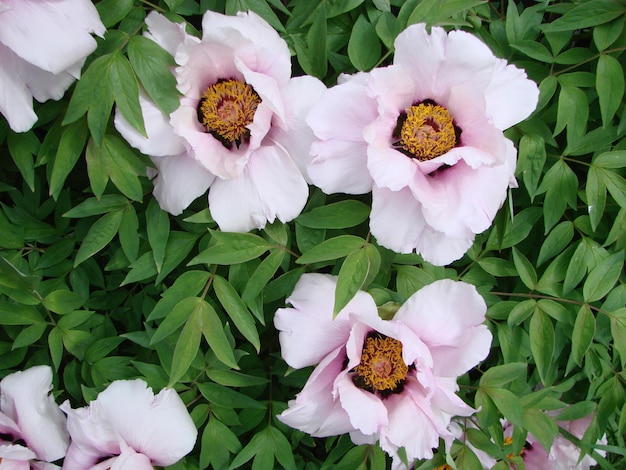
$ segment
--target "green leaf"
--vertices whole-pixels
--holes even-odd
[[[327,21],[324,3],[321,3],[312,16],[312,24],[307,34],[307,57],[310,64],[310,72],[312,75],[322,79],[326,76],[328,67],[327,56]]]
[[[21,330],[19,334],[15,338],[13,342],[12,349],[13,350],[28,346],[38,341],[43,335],[48,328],[48,324],[44,323],[36,323],[38,324],[33,324]]]
[[[201,299],[195,297],[187,297],[180,300],[175,304],[154,333],[149,343],[153,345],[161,341],[172,334],[185,323],[188,319],[198,307],[199,303],[201,303]],[[153,319],[153,314],[148,319]]]
[[[529,431],[539,442],[547,452],[551,448],[553,440],[559,433],[557,425],[553,418],[538,409],[531,408],[524,410],[523,427]]]
[[[610,256],[601,262],[591,270],[583,286],[583,297],[586,302],[592,302],[600,299],[606,295],[614,286],[623,270],[624,264],[624,252],[623,250]]]
[[[423,22],[429,25],[434,25],[443,22],[448,22],[455,16],[463,12],[487,2],[487,0],[441,0],[437,2],[422,1],[413,10],[408,19],[407,24],[411,24]]]
[[[254,435],[250,441],[232,461],[229,470],[238,468],[250,460],[254,457],[255,460],[252,466],[252,470],[268,468],[273,468],[273,460],[274,456],[286,470],[294,470],[297,468],[289,442],[279,430],[269,425],[268,427]],[[272,458],[267,461],[267,457],[260,457],[265,454],[269,455]],[[256,461],[263,462],[262,466]]]
[[[366,288],[368,283],[373,279],[379,270],[381,261],[380,254],[374,245],[366,244],[363,248],[353,252],[347,256],[342,265],[338,274],[333,313],[335,316],[345,307],[358,291]]]
[[[260,341],[254,318],[234,288],[230,283],[220,276],[216,275],[213,280],[213,286],[218,299],[226,311],[236,327],[242,334],[255,348],[258,354],[260,350]]]
[[[146,211],[146,221],[148,240],[152,250],[157,271],[160,272],[165,255],[165,249],[168,241],[170,230],[170,222],[168,214],[160,208],[155,199],[152,199],[150,202]]]
[[[109,68],[108,79],[113,92],[114,99],[118,109],[126,120],[140,133],[145,136],[146,134],[144,123],[143,116],[139,102],[139,86],[134,72],[128,59],[119,50],[112,55],[112,59]]]
[[[123,211],[123,215],[118,234],[121,246],[125,256],[131,262],[135,262],[138,256],[140,240],[139,231],[139,223],[135,208],[131,205],[127,205]]]
[[[133,0],[104,0],[99,2],[95,5],[101,20],[105,27],[109,28],[113,26],[123,19],[131,11],[133,4]]]
[[[554,131],[554,135],[558,135],[561,131],[567,127],[567,142],[574,142],[584,135],[589,115],[589,108],[587,96],[580,88],[569,85],[561,84],[557,108],[557,119]]]
[[[340,229],[353,227],[367,220],[370,212],[370,207],[362,202],[354,200],[345,200],[339,202],[326,205],[315,208],[308,212],[302,214],[296,218],[296,222],[301,225],[312,228],[325,229]]]
[[[573,223],[569,221],[563,221],[554,227],[546,237],[540,249],[537,261],[537,266],[539,266],[549,259],[552,258],[563,251],[571,241],[574,235],[574,230]]]
[[[614,169],[626,167],[626,150],[613,150],[615,151],[605,152],[597,156],[593,159],[592,166],[598,166],[604,168],[610,169]]]
[[[244,288],[242,295],[243,301],[248,305],[261,293],[267,284],[275,274],[285,258],[286,252],[280,249],[272,251],[265,259],[264,258],[250,277]]]
[[[518,363],[510,363],[491,367],[487,369],[480,379],[480,388],[496,388],[511,382],[525,374],[528,367],[526,363],[516,362]]]
[[[477,261],[480,267],[490,274],[494,276],[501,277],[510,277],[517,276],[518,272],[514,264],[507,260],[501,258],[491,257],[485,257],[487,258],[482,258]]]
[[[617,350],[621,358],[621,365],[626,364],[626,308],[620,308],[610,314],[611,331],[614,346]]]
[[[362,71],[366,71],[374,67],[380,58],[381,52],[381,45],[373,25],[368,20],[365,15],[361,14],[354,23],[348,44],[348,57],[357,70]]]
[[[101,199],[109,179],[108,172],[104,160],[101,156],[100,148],[94,139],[89,139],[85,155],[89,180],[90,182],[91,188],[97,199]]]
[[[603,51],[618,39],[623,30],[624,24],[624,19],[619,17],[610,22],[597,26],[593,28],[593,38],[596,46],[599,51]]]
[[[309,264],[323,261],[327,261],[341,258],[348,255],[353,252],[362,248],[366,243],[364,239],[353,235],[340,235],[329,239],[312,248],[297,259],[295,263],[302,264]]]
[[[123,214],[123,210],[115,210],[117,211],[107,213],[95,222],[91,227],[82,242],[76,255],[74,262],[74,268],[94,255],[108,245],[116,234],[120,226]]]
[[[37,152],[40,145],[38,139],[32,131],[24,133],[9,133],[7,137],[7,141],[9,153],[31,191],[35,192],[35,187],[34,156]]]
[[[593,230],[596,230],[600,222],[605,209],[606,199],[606,187],[602,178],[602,174],[593,165],[589,168],[585,190],[587,198],[588,209],[591,225]]]
[[[203,300],[200,300],[202,322],[201,324],[202,332],[209,345],[216,356],[221,362],[230,367],[235,369],[239,369],[234,356],[233,350],[224,331],[224,326],[212,306]]]
[[[248,408],[265,410],[266,406],[258,401],[242,393],[218,384],[206,382],[198,385],[198,388],[204,397],[206,399],[213,405],[228,409],[241,408]]]
[[[458,452],[454,460],[454,461],[458,469],[475,470],[481,470],[484,468],[482,464],[472,449],[468,445],[463,445]]]
[[[578,183],[576,175],[568,165],[560,158],[548,171],[544,177],[540,187],[540,191],[545,190],[546,194],[543,207],[545,229],[546,233],[560,220],[568,204],[572,209],[576,207]]]
[[[216,369],[209,369],[205,372],[209,378],[219,384],[228,387],[246,387],[266,384],[269,380],[266,378],[244,374],[235,371]]]
[[[66,314],[81,307],[84,301],[80,296],[73,292],[61,289],[53,291],[44,297],[42,303],[48,310],[60,314]]]
[[[198,299],[195,307],[185,324],[177,340],[173,356],[168,387],[172,387],[179,382],[190,366],[192,362],[198,353],[202,333],[201,329],[202,325],[202,319],[200,311],[202,302]]]
[[[211,233],[218,243],[211,246],[194,257],[189,263],[189,265],[204,264],[218,264],[227,265],[243,263],[259,257],[274,245],[261,237],[253,234],[245,233],[238,233],[211,231]]]
[[[512,249],[514,263],[519,276],[522,281],[530,290],[534,289],[537,282],[537,276],[536,272],[534,268],[530,262],[515,246]]]
[[[57,200],[67,177],[70,173],[83,152],[87,137],[88,130],[84,120],[79,120],[69,125],[65,128],[61,137],[54,161],[50,178],[50,185],[49,194],[56,200]]]
[[[618,2],[611,0],[591,0],[580,3],[555,21],[542,27],[544,32],[569,31],[591,27],[606,23],[626,13],[626,8]]]
[[[539,375],[542,382],[546,386],[551,385],[551,375],[550,375],[555,346],[555,337],[554,326],[551,320],[543,311],[536,309],[531,318],[529,335],[530,337],[530,349],[536,364]]]
[[[162,295],[162,297],[148,316],[147,321],[154,321],[168,316],[178,302],[189,297],[194,298],[199,294],[206,285],[210,276],[209,272],[196,270],[187,270],[180,275],[176,280],[173,285],[168,288]],[[179,327],[185,321],[184,319],[179,323]]]
[[[519,146],[519,155],[517,167],[517,173],[522,175],[525,187],[532,199],[536,193],[538,185],[546,159],[545,141],[540,136],[534,135],[525,135],[520,139]]]
[[[230,428],[217,419],[214,415],[211,415],[202,435],[201,443],[200,462],[200,468],[206,468],[212,463],[214,468],[223,468],[219,463],[227,464],[230,460],[230,454],[239,452],[242,446],[236,435],[230,429]],[[221,445],[214,445],[217,441]]]
[[[61,363],[62,358],[64,349],[63,345],[62,332],[58,327],[54,327],[48,335],[48,346],[52,360],[55,370],[58,370]]]
[[[0,299],[0,325],[28,325],[38,323],[44,323],[45,321],[36,308],[32,306],[12,303],[2,299]]]
[[[576,318],[572,335],[572,350],[571,354],[575,362],[580,366],[582,366],[583,358],[591,344],[596,330],[596,326],[595,317],[587,305],[582,305]]]
[[[82,218],[94,215],[98,215],[122,209],[129,205],[128,199],[120,195],[112,194],[107,194],[102,196],[100,199],[93,197],[86,199],[70,210],[63,214],[63,217],[74,218]]]
[[[507,419],[512,423],[518,426],[522,426],[523,412],[519,402],[519,397],[510,391],[505,389],[495,388],[484,388],[483,390],[493,401],[497,408],[502,414]]]
[[[169,67],[175,67],[175,62],[170,54],[153,41],[143,36],[132,36],[128,45],[128,55],[130,62],[142,85],[150,97],[167,116],[179,107],[179,95],[176,85],[176,80]]]
[[[625,88],[624,72],[622,66],[618,60],[607,54],[601,54],[598,60],[596,76],[596,88],[598,95],[603,125],[608,126],[619,107],[623,97]]]
[[[589,266],[588,258],[592,255],[591,251],[591,247],[586,238],[583,238],[579,243],[568,265],[563,287],[563,293],[566,294],[572,291],[572,290],[583,278]]]
[[[554,62],[554,57],[547,48],[540,43],[534,41],[528,40],[524,40],[510,45],[511,47],[519,51],[525,55],[540,62],[546,63],[550,64]]]

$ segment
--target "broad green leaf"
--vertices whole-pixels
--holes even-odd
[[[276,273],[284,259],[286,252],[280,249],[272,251],[265,259],[264,258],[250,277],[242,293],[242,300],[249,306],[252,301],[260,294],[268,283]]]
[[[155,276],[156,276],[157,272],[151,250],[140,256],[130,264],[130,270],[119,286],[124,286],[128,284],[146,280]],[[107,269],[111,269],[107,264]]]
[[[450,21],[450,19],[460,13],[485,3],[487,3],[487,0],[441,0],[437,2],[422,1],[418,4],[411,13],[406,24],[411,24],[423,22],[429,25],[433,25]]]
[[[160,208],[155,199],[151,199],[146,212],[146,223],[148,240],[152,250],[157,271],[160,272],[165,255],[165,249],[168,241],[170,230],[170,222],[168,214]]]
[[[537,266],[539,266],[549,259],[552,258],[563,251],[571,241],[574,235],[574,228],[572,222],[568,221],[563,221],[554,227],[546,237],[540,249],[537,261]]]
[[[533,266],[527,258],[514,246],[512,249],[514,263],[520,278],[525,285],[531,290],[533,290],[537,282],[537,275],[535,270]]]
[[[536,193],[538,185],[546,159],[545,141],[540,136],[534,135],[525,135],[520,139],[519,146],[519,154],[517,168],[517,174],[521,173],[526,189],[532,200]]]
[[[328,239],[306,252],[295,261],[299,264],[310,264],[323,261],[327,261],[342,258],[357,250],[361,249],[366,243],[364,239],[353,235],[342,235]]]
[[[583,238],[579,243],[569,262],[563,286],[563,293],[566,294],[572,290],[583,278],[589,266],[589,258],[591,255],[591,247],[586,238]]]
[[[253,470],[268,468],[273,468],[273,463],[274,455],[285,470],[294,470],[297,468],[289,442],[281,432],[270,425],[263,430],[255,434],[250,441],[232,461],[229,470],[238,468],[253,458],[255,459],[252,466]],[[265,453],[267,456],[262,457]],[[272,458],[268,460],[268,456]],[[262,466],[259,462],[263,462]]]
[[[213,405],[228,409],[239,408],[251,408],[264,410],[267,406],[243,393],[236,391],[224,386],[214,383],[206,382],[198,385],[198,388],[204,397],[206,399]]]
[[[137,175],[144,175],[146,167],[139,159],[126,143],[116,136],[107,135],[104,140],[101,148],[102,156],[104,159],[107,171],[112,181],[121,192],[130,199],[137,201],[142,201],[143,197],[143,189]]]
[[[180,265],[193,249],[199,236],[199,234],[180,231],[171,231],[168,240],[165,250],[165,255],[161,271],[157,276],[155,283],[160,284],[167,275]]]
[[[396,37],[402,31],[402,27],[398,19],[391,12],[385,11],[378,19],[375,26],[376,33],[383,43],[388,49],[393,49],[393,45]]]
[[[369,283],[377,273],[380,267],[381,260],[380,255],[375,246],[368,244],[362,248],[349,254],[344,261],[338,274],[333,313],[335,316],[346,306],[359,290],[365,289]]]
[[[602,178],[610,194],[613,198],[621,207],[626,208],[626,181],[623,177],[612,171],[603,169],[601,171],[603,174]]]
[[[112,55],[108,76],[117,108],[128,123],[136,129],[141,135],[146,135],[144,124],[143,116],[139,102],[139,88],[137,79],[129,61],[119,50]]]
[[[548,452],[551,447],[553,440],[559,433],[557,425],[553,418],[549,416],[545,413],[535,408],[532,408],[524,410],[523,421],[523,427],[529,431],[540,443]]]
[[[74,268],[107,246],[116,234],[120,226],[123,214],[123,210],[115,210],[117,211],[107,213],[95,222],[91,227],[80,245],[74,261]]]
[[[550,64],[554,62],[554,57],[546,47],[541,44],[541,43],[529,40],[524,40],[510,45],[511,46],[525,55],[540,62],[546,63]]]
[[[480,267],[490,274],[497,277],[512,277],[517,276],[518,272],[514,264],[507,260],[501,258],[493,257],[482,258],[476,261]]]
[[[90,139],[88,142],[85,154],[88,175],[91,188],[94,194],[98,200],[102,198],[105,189],[109,179],[109,177],[105,162],[101,155],[100,148],[94,139]]]
[[[60,314],[66,314],[81,307],[84,302],[80,296],[73,292],[61,289],[53,291],[44,297],[42,303],[48,310]]]
[[[224,326],[212,306],[203,300],[201,300],[202,332],[212,350],[220,361],[226,365],[234,369],[239,369],[235,358],[233,350],[224,331]]]
[[[325,8],[325,4],[321,3],[312,17],[312,24],[307,34],[307,56],[310,64],[311,74],[321,79],[325,77],[327,73],[328,64],[327,59],[327,21]]]
[[[561,131],[567,127],[567,141],[572,142],[584,135],[588,119],[589,111],[588,99],[585,93],[578,87],[562,84],[557,107],[557,119],[554,131],[554,135],[558,135]]]
[[[622,32],[624,27],[624,18],[617,17],[616,19],[593,28],[593,39],[596,46],[599,51],[603,51],[617,40]]]
[[[572,351],[571,353],[574,360],[579,366],[582,366],[583,359],[592,342],[596,329],[595,317],[587,305],[582,305],[577,316],[572,334]]]
[[[626,13],[626,8],[618,2],[611,0],[591,0],[582,2],[570,10],[561,17],[549,24],[545,24],[542,28],[544,32],[567,31],[571,31],[579,29],[587,28],[606,23]]]
[[[510,363],[491,367],[487,369],[480,379],[480,388],[497,388],[511,382],[526,373],[528,365],[524,363],[519,362],[515,363]]]
[[[534,225],[541,216],[542,212],[541,208],[531,206],[524,209],[519,213],[514,216],[512,222],[507,224],[502,241],[499,247],[501,250],[516,245],[527,237]],[[496,235],[496,231],[492,231],[492,235],[495,239]],[[490,242],[492,240],[490,236]]]
[[[12,349],[13,350],[28,346],[38,341],[43,335],[48,328],[48,324],[44,323],[36,323],[38,324],[33,324],[21,330],[19,334],[15,338],[13,342]]]
[[[555,417],[556,420],[561,421],[569,421],[589,416],[591,414],[597,409],[597,403],[590,401],[582,401],[569,406],[565,409],[559,412]]]
[[[367,71],[374,67],[380,58],[381,52],[381,45],[373,25],[368,20],[365,15],[361,14],[354,23],[348,44],[348,55],[350,60],[357,70],[362,71]]]
[[[179,105],[179,95],[176,85],[176,80],[170,69],[176,64],[170,54],[153,41],[143,36],[132,36],[128,45],[128,56],[133,69],[147,93],[150,97],[165,114],[170,115]]]
[[[340,229],[353,227],[367,220],[370,212],[370,207],[360,201],[352,200],[345,200],[338,202],[318,207],[297,217],[296,222],[307,227],[321,229]]]
[[[512,423],[518,426],[522,425],[523,410],[520,406],[519,399],[515,394],[508,390],[497,388],[484,388],[483,390],[492,400],[501,414]]]
[[[63,345],[62,332],[58,327],[54,327],[48,335],[48,346],[52,360],[55,370],[58,370],[61,363],[62,358],[64,349]]]
[[[517,326],[527,319],[537,308],[537,302],[533,299],[528,299],[519,303],[511,310],[509,315],[507,319],[507,323],[509,327]]]
[[[121,246],[125,256],[130,262],[134,262],[138,257],[140,241],[139,230],[139,222],[135,208],[131,205],[127,205],[123,211],[123,215],[118,234]]]
[[[56,200],[57,200],[66,180],[66,179],[83,153],[87,137],[88,131],[86,124],[84,120],[79,120],[69,125],[65,128],[61,137],[54,161],[50,178],[50,185],[49,194]]]
[[[202,334],[202,320],[200,310],[200,303],[197,303],[195,308],[187,320],[178,338],[174,351],[170,373],[169,387],[173,387],[183,376],[189,368],[192,362],[198,353]]]
[[[189,265],[204,264],[218,264],[227,265],[243,263],[259,257],[275,245],[256,235],[248,233],[227,233],[215,231],[211,231],[213,236],[218,242],[200,253],[189,262]]]
[[[570,167],[560,158],[548,171],[545,175],[539,189],[541,191],[546,191],[543,208],[544,218],[545,234],[560,220],[567,206],[574,208],[576,207],[578,183],[576,175]]]
[[[596,230],[604,213],[606,201],[606,187],[602,179],[602,173],[597,171],[597,170],[593,165],[589,168],[585,190],[587,198],[588,209],[591,225],[593,230]]]
[[[171,286],[162,294],[162,298],[155,306],[152,311],[148,316],[147,321],[157,320],[167,316],[177,303],[188,297],[195,298],[202,290],[206,285],[211,274],[205,271],[193,270],[187,270],[180,275]],[[183,319],[180,324],[184,323]]]
[[[0,325],[28,325],[38,323],[44,323],[45,320],[36,308],[32,306],[12,303],[4,299],[0,299]]]
[[[44,269],[55,266],[65,260],[70,256],[74,249],[75,242],[70,239],[62,239],[57,242],[47,247],[38,262],[36,266],[37,269]]]
[[[598,166],[604,168],[610,169],[614,169],[626,167],[626,150],[613,150],[615,151],[605,152],[597,156],[593,159],[592,166]]]
[[[484,468],[482,464],[472,449],[468,445],[463,445],[460,449],[455,457],[454,461],[457,467],[457,468],[469,470],[481,470]]]
[[[547,386],[551,384],[551,376],[550,371],[552,367],[552,363],[555,346],[555,336],[554,325],[548,316],[537,308],[531,317],[529,334],[530,338],[530,348],[542,383]]]
[[[613,287],[617,281],[624,268],[624,252],[623,250],[612,255],[594,267],[590,272],[583,286],[583,296],[586,302],[592,302],[600,299],[606,295]]]
[[[196,297],[187,297],[180,300],[175,304],[154,333],[149,343],[153,345],[164,339],[172,334],[182,326],[190,317],[198,307],[202,300]],[[152,319],[152,314],[148,319]]]
[[[109,28],[113,26],[123,19],[130,11],[133,5],[133,0],[104,0],[97,3],[96,7],[101,20],[105,27]]]
[[[601,54],[598,60],[596,75],[596,88],[598,95],[603,125],[608,126],[619,107],[623,97],[625,88],[624,72],[622,66],[618,60],[607,54]]]
[[[244,374],[242,373],[230,370],[213,369],[209,369],[205,372],[209,378],[219,384],[228,387],[246,387],[266,384],[269,380],[267,378]]]
[[[230,454],[239,452],[242,447],[240,442],[237,437],[230,428],[217,419],[214,415],[211,415],[202,435],[201,444],[200,461],[200,468],[206,468],[212,463],[214,468],[221,468],[221,464],[227,464],[230,460]],[[214,445],[217,441],[221,445]]]
[[[255,348],[258,354],[260,350],[260,341],[254,318],[247,308],[245,304],[231,284],[220,276],[216,275],[213,279],[213,286],[218,299],[233,322],[235,326],[242,334]]]

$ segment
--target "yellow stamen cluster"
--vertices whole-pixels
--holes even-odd
[[[452,117],[447,109],[434,103],[421,103],[412,106],[406,110],[406,119],[403,124],[400,133],[400,145],[405,150],[421,161],[430,160],[444,154],[456,146],[457,142],[457,137]]]
[[[201,99],[200,112],[201,122],[209,132],[229,143],[239,142],[241,138],[249,135],[248,125],[253,122],[254,116],[261,99],[251,86],[241,81],[230,79],[217,82],[206,89]]]
[[[367,337],[364,344],[360,364],[355,368],[355,372],[363,379],[365,385],[379,391],[394,390],[406,377],[408,369],[402,358],[402,344],[398,340],[380,335],[380,336]]]
[[[452,470],[452,466],[451,468],[448,464],[444,464],[444,465],[438,467],[437,466],[435,470]]]

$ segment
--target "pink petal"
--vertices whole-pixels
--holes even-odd
[[[305,205],[308,194],[308,187],[294,162],[279,147],[260,147],[252,154],[247,166],[239,177],[223,180],[219,179],[214,182],[209,193],[209,205],[213,217],[223,231],[245,232],[255,228],[264,228],[267,222],[273,222],[276,218],[284,222],[290,221],[298,215]]]
[[[499,60],[494,68],[492,79],[486,91],[485,96],[487,107],[487,113],[492,119],[497,128],[503,130],[527,118],[535,109],[538,101],[539,91],[536,83],[528,79],[525,72],[512,65],[506,65],[505,61]]]
[[[169,121],[169,116],[165,115],[147,95],[145,91],[141,89],[139,95],[139,101],[144,121],[147,136],[143,136],[131,125],[128,122],[117,108],[114,121],[117,130],[131,146],[135,147],[145,154],[154,157],[158,157],[168,155],[178,155],[185,151],[184,141],[175,133]]]
[[[310,76],[302,76],[291,79],[286,87],[282,90],[283,100],[286,104],[284,128],[277,126],[273,127],[268,137],[272,142],[283,146],[294,161],[307,182],[311,182],[306,168],[311,159],[310,148],[314,138],[313,132],[305,122],[305,118],[311,108],[325,92],[326,88],[320,80]]]
[[[368,96],[375,97],[378,105],[378,114],[384,114],[390,111],[394,116],[394,123],[400,113],[411,106],[416,100],[416,93],[414,79],[409,75],[404,67],[391,65],[393,66],[375,68],[369,73],[367,84]],[[389,86],[390,82],[394,86]]]
[[[24,132],[29,130],[37,120],[37,117],[33,110],[32,93],[28,88],[22,77],[23,73],[23,61],[4,45],[0,44],[0,61],[3,65],[0,69],[0,111],[6,118],[11,128],[14,132]]]
[[[10,469],[13,468],[24,468],[27,470],[30,468],[29,461],[37,458],[36,454],[30,448],[15,444],[8,444],[2,443],[0,446],[0,470],[4,468]]]
[[[367,166],[367,144],[363,142],[331,141],[314,141],[311,147],[313,158],[307,167],[307,171],[312,182],[327,194],[342,192],[349,194],[363,194],[372,190],[373,181]]]
[[[235,56],[234,61],[235,65],[244,77],[244,81],[253,87],[255,91],[266,105],[270,108],[273,114],[282,122],[285,120],[285,112],[283,100],[280,87],[276,80],[271,76],[264,73],[260,73],[255,71],[249,67],[241,60]],[[266,126],[268,129],[271,118],[272,114],[268,113],[269,118]],[[255,114],[255,120],[258,118]]]
[[[105,389],[91,405],[99,415],[104,417],[124,442],[136,451],[149,457],[153,464],[161,466],[172,465],[192,450],[197,436],[197,430],[184,404],[176,392],[171,389],[164,389],[155,396],[143,380],[120,380],[114,382]]]
[[[346,374],[335,383],[335,387],[341,401],[341,405],[348,415],[351,423],[354,428],[367,435],[373,434],[379,432],[382,427],[387,425],[388,421],[387,413],[387,409],[383,401],[374,394],[356,387],[352,381],[351,375]]]
[[[415,161],[411,158],[394,149],[389,147],[370,145],[367,150],[368,158],[368,168],[376,186],[380,188],[387,188],[393,191],[398,191],[408,186],[418,170]]]
[[[174,23],[170,21],[163,15],[153,10],[145,17],[145,22],[148,27],[148,31],[143,34],[154,41],[171,55],[175,56],[178,47],[188,39],[184,23]]]
[[[115,459],[110,468],[112,470],[155,470],[149,457],[143,454],[135,452],[131,447],[125,447],[120,455]]]
[[[0,410],[18,424],[21,433],[21,437],[26,443],[29,449],[33,450],[41,460],[54,461],[64,456],[69,442],[68,434],[65,428],[65,417],[49,392],[52,387],[52,369],[47,366],[36,366],[24,371],[12,373],[5,377],[0,383]]]
[[[25,60],[44,70],[57,74],[84,60],[96,47],[96,43],[89,33],[93,32],[102,36],[105,30],[99,18],[97,11],[91,2],[86,0],[62,0],[56,1],[20,0],[8,2],[9,8],[0,13],[0,41],[14,51]]]
[[[0,470],[30,470],[31,468],[30,462],[27,460],[15,460],[8,458],[3,458],[0,464]]]
[[[333,319],[333,311],[336,282],[336,277],[324,274],[311,273],[302,275],[287,302],[291,304],[293,308],[278,309],[274,317],[274,324],[279,332],[282,356],[291,367],[300,368],[316,364],[332,351],[341,346],[345,345],[349,335],[352,322],[349,313],[354,312],[369,315],[377,315],[377,309],[374,300],[369,294],[359,291],[343,310]]]
[[[174,215],[178,215],[198,197],[205,194],[215,177],[196,161],[185,154],[154,158],[158,169],[158,176],[153,180],[154,188],[153,192],[161,208]]]
[[[324,437],[346,433],[353,429],[348,417],[339,400],[333,397],[333,384],[336,378],[343,368],[343,363],[345,355],[344,347],[339,347],[327,355],[313,371],[302,391],[297,395],[295,400],[290,401],[288,409],[279,415],[278,419],[289,426],[307,433],[315,437]]]
[[[434,362],[433,372],[438,376],[455,377],[467,371],[487,356],[491,345],[491,334],[483,324],[485,318],[486,304],[473,285],[449,280],[439,280],[422,288],[408,299],[397,312],[394,319],[403,323],[413,330],[430,349]]]

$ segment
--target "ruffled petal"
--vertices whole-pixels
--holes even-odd
[[[308,187],[294,162],[280,148],[267,146],[259,149],[252,155],[241,176],[225,180],[216,180],[209,191],[209,205],[213,217],[223,231],[245,232],[255,228],[262,229],[267,222],[271,223],[277,218],[283,222],[290,221],[298,215],[304,207],[308,194]]]
[[[400,308],[393,319],[403,323],[413,330],[416,334],[429,348],[434,360],[433,370],[436,376],[457,377],[473,367],[486,357],[490,349],[492,336],[488,329],[482,324],[485,320],[486,306],[485,302],[472,285],[450,280],[439,280],[422,288],[410,297]]]
[[[149,457],[143,454],[135,452],[131,447],[125,447],[122,452],[112,463],[110,467],[111,470],[153,470],[154,468]]]
[[[63,0],[51,2],[45,2],[38,0],[22,0],[10,3],[10,7],[0,14],[0,41],[10,48],[25,60],[44,70],[57,74],[84,60],[96,47],[96,41],[90,36],[92,32],[102,36],[105,29],[92,2],[85,0]]]
[[[354,430],[345,410],[341,407],[341,402],[333,397],[333,384],[336,378],[342,370],[345,354],[344,347],[339,347],[327,355],[314,370],[300,393],[296,395],[296,399],[289,402],[289,408],[279,415],[278,419],[287,425],[316,437],[324,437],[341,434]]]
[[[372,393],[366,391],[356,387],[352,381],[351,375],[346,374],[335,383],[335,388],[341,401],[341,405],[348,415],[352,426],[363,434],[368,435],[379,432],[381,428],[388,424],[387,408],[381,399]]]
[[[65,455],[69,442],[69,437],[65,427],[66,423],[65,417],[49,392],[52,387],[52,369],[48,366],[36,366],[23,371],[13,373],[5,377],[0,383],[0,408],[2,412],[13,419],[20,429],[21,437],[26,443],[30,449],[34,451],[39,459],[49,461],[57,460]]]
[[[15,132],[24,132],[30,130],[37,120],[37,117],[33,110],[33,101],[32,93],[28,88],[22,77],[23,65],[23,60],[18,57],[8,48],[0,43],[0,61],[3,65],[0,68],[0,111],[7,120],[11,129]]]
[[[8,458],[3,458],[0,462],[0,470],[30,470],[31,466],[29,460],[15,460]]]
[[[178,215],[197,198],[206,193],[215,178],[212,174],[196,161],[185,154],[181,154],[155,159],[158,170],[158,176],[153,180],[154,188],[153,192],[161,208],[173,215]]]
[[[343,192],[349,194],[363,194],[372,190],[373,180],[367,167],[367,144],[363,142],[335,141],[314,141],[311,147],[313,158],[307,167],[307,172],[313,184],[321,189],[327,194]]]
[[[393,191],[398,191],[408,186],[413,179],[418,167],[412,159],[398,151],[389,147],[381,147],[370,145],[367,150],[368,160],[368,168],[376,186],[380,188],[387,188]]]
[[[175,56],[177,50],[180,45],[188,40],[188,36],[185,30],[185,25],[182,23],[173,23],[160,13],[156,11],[152,11],[145,17],[145,22],[149,29],[143,34],[155,42],[173,56]]]
[[[274,324],[279,333],[282,357],[291,367],[300,368],[316,364],[332,351],[345,344],[349,336],[352,322],[350,313],[358,313],[368,316],[377,315],[377,308],[372,296],[360,290],[333,320],[333,312],[336,283],[336,277],[324,274],[311,273],[302,275],[287,301],[293,308],[278,309],[274,317]]]
[[[197,436],[197,430],[184,404],[176,392],[171,389],[163,389],[156,396],[143,380],[119,380],[110,384],[90,406],[103,416],[123,441],[134,450],[149,457],[153,464],[161,466],[172,465],[192,450]]]
[[[142,135],[130,124],[117,108],[114,121],[115,126],[118,131],[130,145],[138,149],[145,154],[154,157],[158,157],[168,155],[177,155],[183,153],[185,149],[184,141],[175,133],[169,122],[169,117],[163,113],[147,95],[143,89],[140,89],[139,96],[139,101],[144,121],[147,136]]]
[[[26,469],[29,469],[28,462],[33,459],[37,458],[36,454],[30,449],[26,447],[20,445],[14,444],[0,444],[0,462],[3,463],[10,461],[19,462],[19,466],[23,464],[20,462],[24,462],[27,464]],[[11,468],[8,464],[6,468]],[[0,470],[3,468],[0,465]]]

